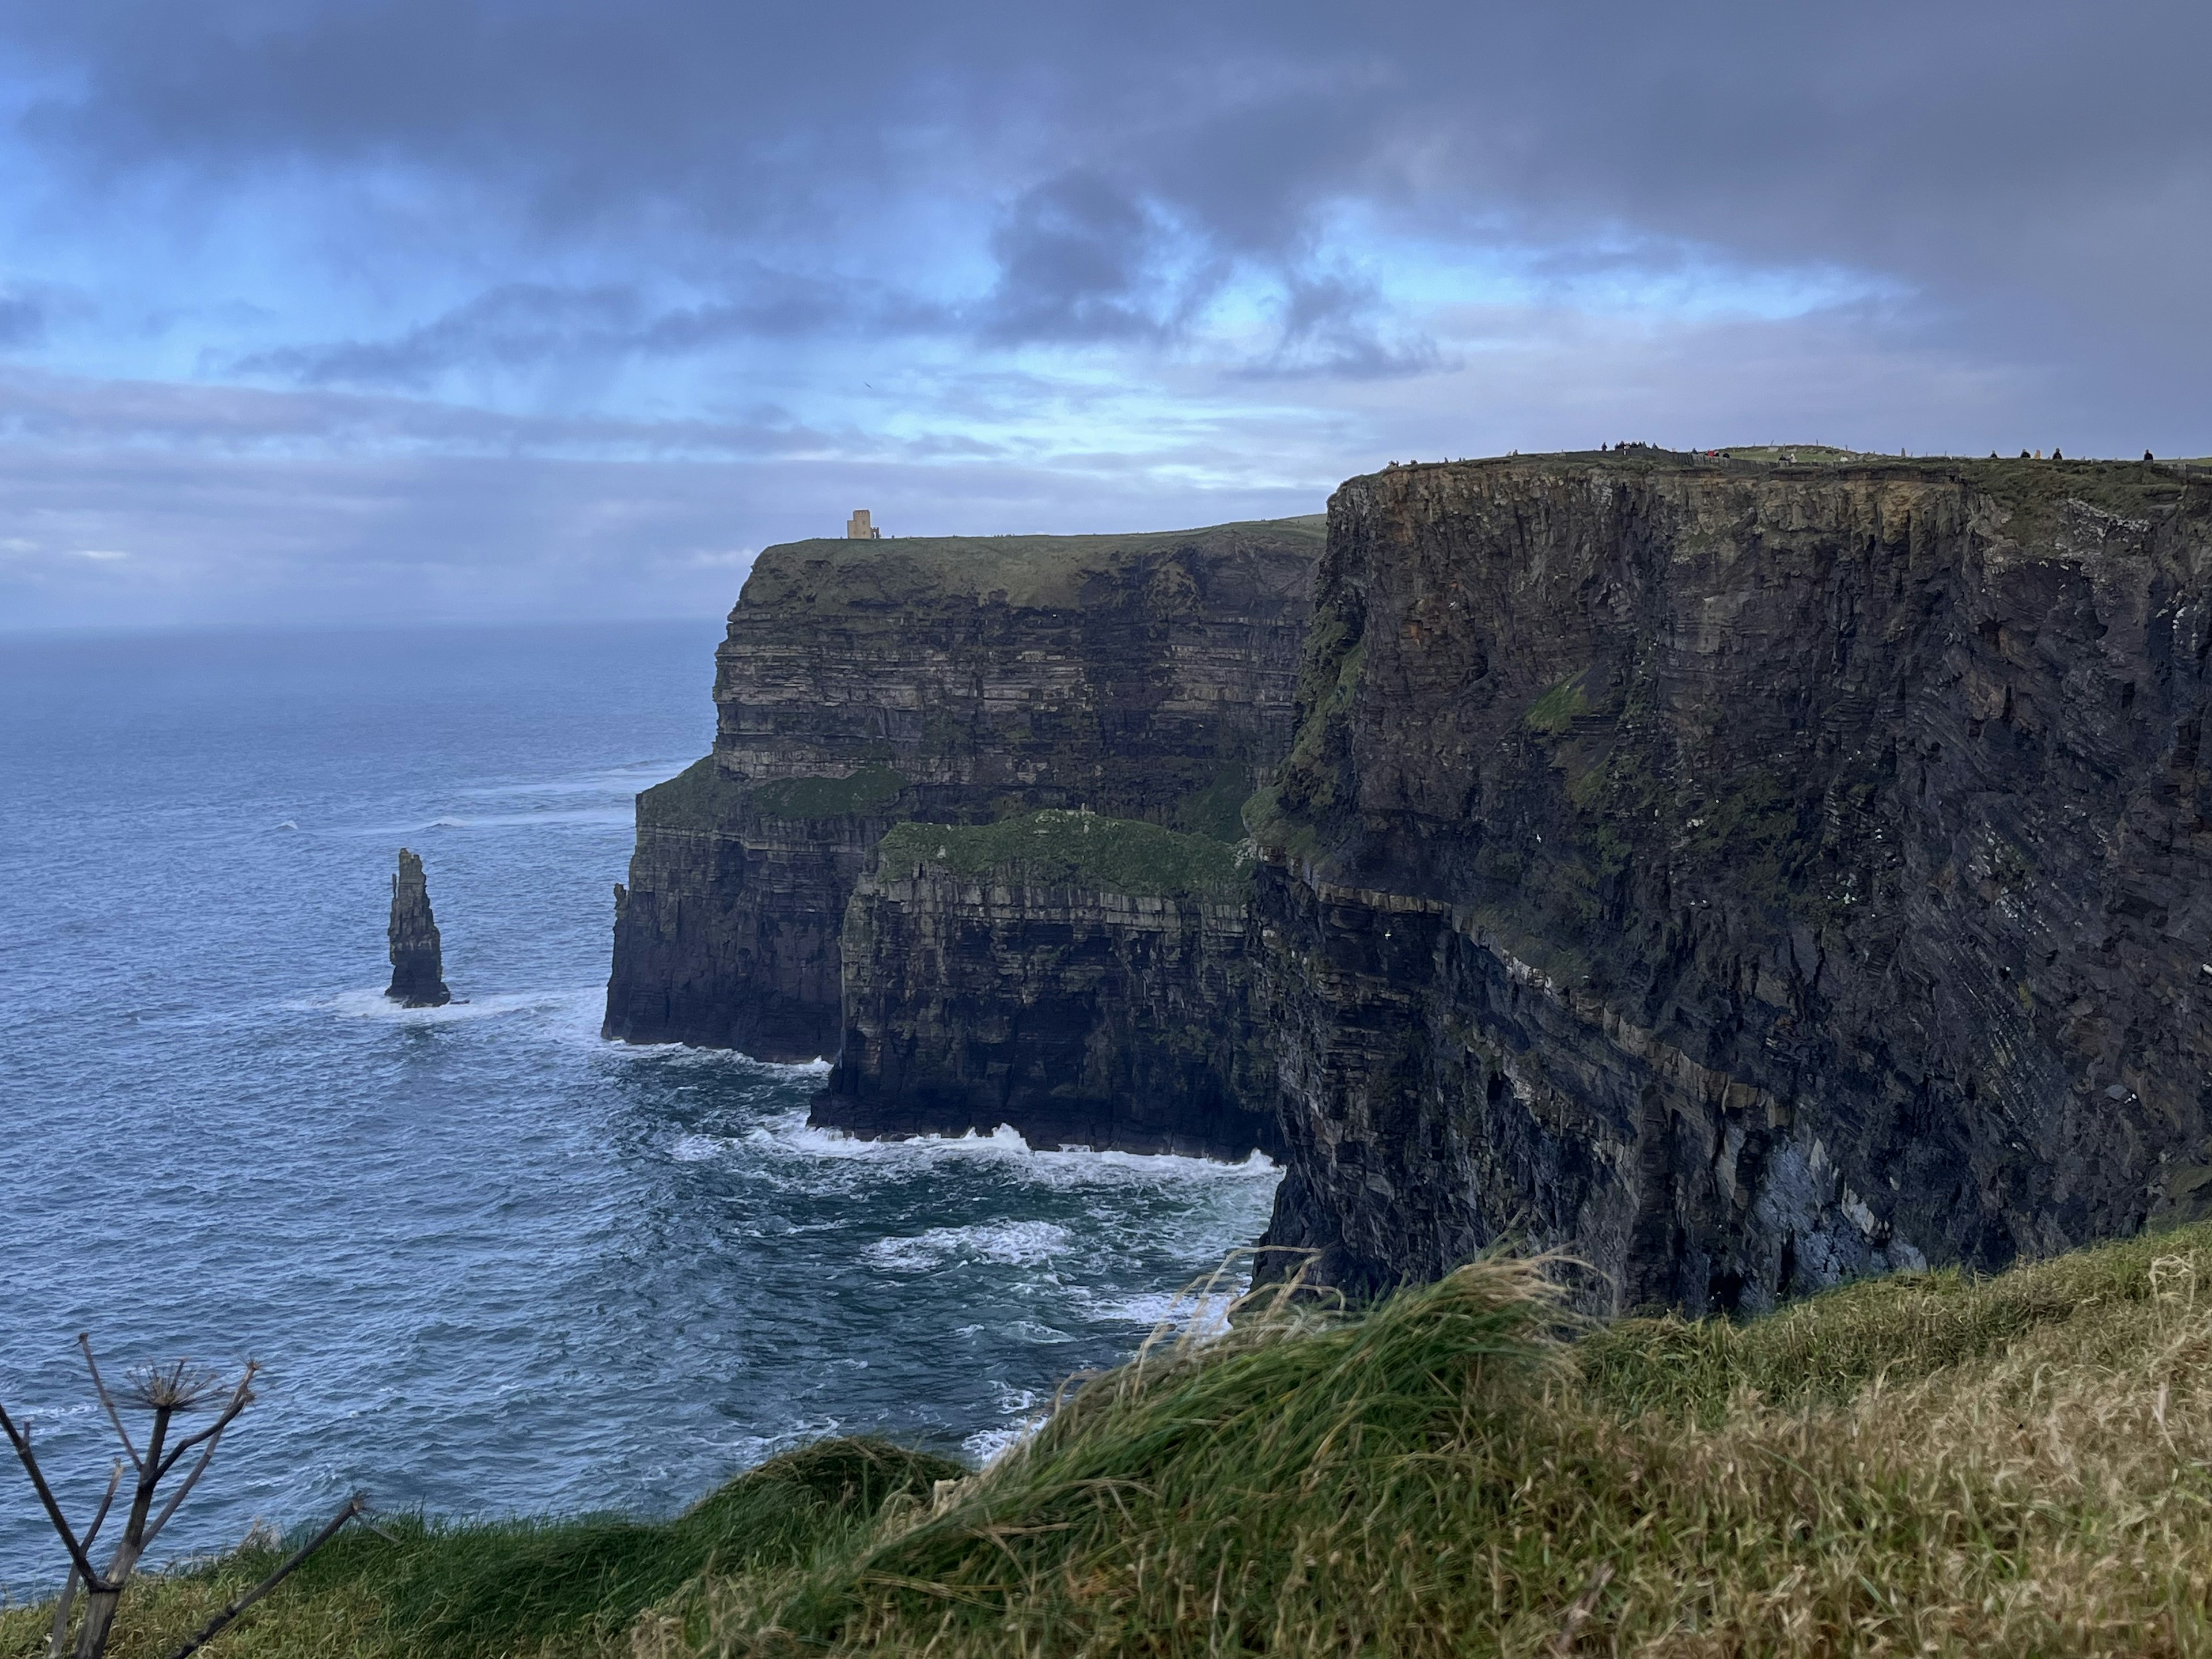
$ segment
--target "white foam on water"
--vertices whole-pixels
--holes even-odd
[[[589,1013],[595,1036],[599,1019],[592,1005],[605,994],[599,988],[588,988],[499,993],[456,1000],[438,1007],[408,1009],[387,998],[380,988],[351,989],[317,1002],[291,1005],[331,1012],[343,1018],[371,1019],[404,1025],[441,1025],[535,1012],[562,1014],[564,1027],[580,1013]]]
[[[626,763],[615,768],[547,781],[474,787],[458,792],[471,799],[501,799],[601,793],[632,795],[678,775],[694,763],[688,761],[654,760]]]
[[[1085,1304],[1084,1316],[1092,1323],[1133,1325],[1156,1331],[1164,1330],[1206,1336],[1220,1335],[1229,1328],[1228,1309],[1245,1287],[1242,1274],[1208,1294],[1189,1291],[1140,1293],[1102,1298],[1077,1288],[1077,1298]]]
[[[863,1259],[878,1267],[896,1271],[926,1271],[955,1260],[969,1260],[1023,1267],[1040,1265],[1069,1249],[1073,1240],[1066,1229],[1054,1223],[1031,1220],[989,1223],[932,1229],[918,1236],[883,1238],[862,1252]]]
[[[1034,1390],[1013,1388],[1001,1382],[994,1384],[1000,1397],[1000,1408],[1014,1419],[1009,1423],[980,1430],[963,1438],[962,1448],[981,1466],[986,1466],[1035,1436],[1049,1419],[1049,1401]]]
[[[827,1074],[832,1066],[826,1058],[793,1064],[756,1060],[734,1050],[695,1047],[677,1042],[637,1043],[605,1038],[598,1045],[607,1057],[623,1062],[740,1071],[768,1079],[784,1079]],[[592,993],[603,1012],[606,990],[595,987]],[[592,1034],[597,1039],[600,1021],[594,1016]],[[799,1114],[803,1122],[803,1108]]]
[[[1172,1154],[1146,1154],[1079,1148],[1042,1151],[1031,1148],[1017,1130],[1002,1124],[987,1135],[972,1131],[957,1137],[927,1135],[896,1140],[870,1140],[808,1126],[804,1109],[781,1115],[751,1132],[748,1138],[765,1152],[821,1162],[837,1160],[917,1172],[945,1161],[971,1161],[994,1164],[1024,1179],[1054,1187],[1250,1182],[1276,1182],[1282,1171],[1266,1155],[1256,1151],[1237,1164]]]
[[[670,1156],[675,1161],[681,1163],[694,1163],[708,1161],[719,1156],[728,1143],[719,1138],[702,1134],[687,1133],[678,1138],[671,1148]]]

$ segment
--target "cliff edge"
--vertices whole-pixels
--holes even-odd
[[[802,542],[766,550],[755,562],[718,653],[715,750],[681,777],[639,796],[637,848],[617,907],[605,1035],[629,1041],[729,1047],[771,1060],[834,1056],[842,1037],[840,936],[848,903],[885,830],[902,821],[980,824],[1042,809],[1084,808],[1201,836],[1238,837],[1238,806],[1288,748],[1297,663],[1324,528],[1317,516],[1149,535]]]
[[[1258,998],[1277,1043],[1288,1164],[1268,1242],[1322,1251],[1324,1273],[1356,1290],[1436,1276],[1501,1238],[1567,1249],[1603,1271],[1611,1304],[1752,1310],[1854,1275],[1930,1261],[1990,1266],[2206,1212],[2212,1194],[2212,775],[2205,664],[2212,651],[2212,488],[2154,465],[1882,461],[1817,466],[1697,461],[1635,452],[1407,467],[1347,482],[1334,496],[1292,751],[1256,808]]]

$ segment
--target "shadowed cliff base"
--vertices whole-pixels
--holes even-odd
[[[1754,1310],[1844,1279],[1933,1261],[1988,1265],[2203,1213],[2212,1195],[2212,882],[2206,664],[2212,649],[2212,477],[2167,464],[1841,459],[1783,465],[1630,452],[1397,468],[1346,483],[1335,495],[1291,754],[1255,806],[1258,1016],[1279,1051],[1287,1166],[1269,1242],[1321,1250],[1336,1281],[1363,1294],[1436,1274],[1503,1237],[1570,1250],[1603,1270],[1610,1304]]]

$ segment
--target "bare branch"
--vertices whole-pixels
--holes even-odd
[[[92,1565],[85,1548],[68,1524],[25,1436],[3,1408],[0,1407],[0,1431],[3,1431],[28,1474],[50,1520],[67,1547],[73,1563],[90,1589],[110,1592],[115,1588],[100,1577]]]
[[[186,1659],[226,1627],[254,1602],[271,1590],[331,1538],[349,1521],[364,1511],[368,1506],[365,1495],[356,1492],[322,1529],[252,1589],[225,1606],[210,1622],[177,1650],[172,1659]]]
[[[204,1443],[204,1449],[191,1471],[174,1491],[143,1534],[142,1547],[149,1547],[206,1471],[217,1449],[223,1431],[252,1399],[249,1387],[258,1368],[252,1361],[223,1413],[208,1428],[179,1442],[176,1448],[161,1461],[155,1479],[165,1478],[183,1454],[192,1447]]]
[[[77,1340],[85,1358],[98,1396],[135,1468],[143,1471],[144,1466],[123,1424],[116,1406],[100,1374],[89,1340],[88,1333],[80,1332]]]
[[[156,1480],[166,1478],[177,1462],[194,1446],[218,1438],[223,1431],[252,1401],[251,1384],[259,1368],[257,1362],[249,1361],[245,1374],[234,1392],[231,1399],[216,1421],[207,1428],[179,1440],[161,1461],[154,1474]]]
[[[112,1466],[111,1477],[107,1490],[82,1541],[86,1552],[89,1552],[108,1514],[114,1498],[118,1491],[122,1477],[122,1464],[118,1460]]]
[[[79,1571],[73,1563],[58,1601],[48,1644],[48,1659],[61,1659],[80,1579]],[[113,1464],[106,1492],[82,1541],[88,1554],[108,1513],[121,1483],[123,1466],[119,1460]]]
[[[202,1455],[193,1468],[172,1494],[158,1514],[148,1525],[142,1540],[142,1548],[150,1546],[209,1467],[219,1444],[220,1427],[213,1433]]]

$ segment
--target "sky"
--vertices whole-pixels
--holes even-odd
[[[2212,8],[2197,0],[1454,3],[945,3],[690,0],[0,0],[0,630],[704,616],[726,611],[762,545],[840,531],[859,505],[890,534],[1115,532],[1320,511],[1338,481],[1388,462],[1650,441],[1680,447],[1788,441],[1927,452],[2212,453]]]

